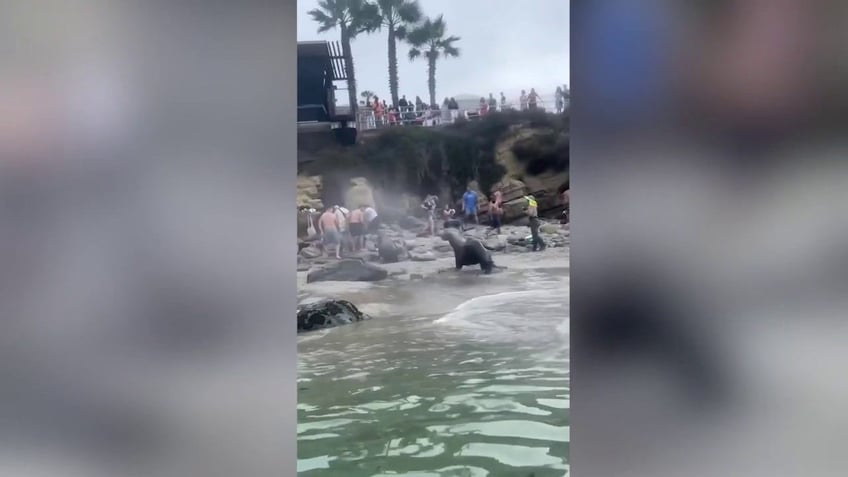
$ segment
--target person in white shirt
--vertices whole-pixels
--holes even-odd
[[[371,206],[366,206],[363,211],[364,215],[364,219],[366,224],[366,228],[369,233],[376,233],[378,229],[379,223],[378,214],[376,210]]]

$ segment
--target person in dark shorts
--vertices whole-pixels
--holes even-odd
[[[364,220],[364,211],[366,207],[365,205],[361,205],[360,207],[355,209],[350,212],[349,221],[349,230],[352,238],[354,251],[360,251],[364,246],[365,227]]]

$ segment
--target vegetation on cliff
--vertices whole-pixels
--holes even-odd
[[[336,177],[343,181],[356,176],[366,177],[372,185],[386,191],[404,192],[422,196],[434,192],[457,199],[471,181],[476,181],[482,192],[488,193],[494,185],[504,179],[508,171],[499,155],[499,148],[508,143],[510,155],[522,166],[523,173],[535,176],[542,174],[567,172],[569,161],[569,116],[538,112],[507,111],[493,113],[477,121],[461,121],[444,127],[398,127],[383,132],[354,146],[346,147],[331,145],[316,154],[318,160],[304,166],[300,173]]]

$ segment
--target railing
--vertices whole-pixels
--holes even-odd
[[[404,112],[384,112],[379,115],[369,106],[360,105],[357,117],[357,127],[360,131],[380,129],[401,126],[418,126],[431,127],[452,124],[460,117],[466,120],[476,120],[487,114],[482,109],[436,110],[425,110],[415,111],[411,109]],[[519,110],[519,105],[512,103],[498,104],[494,111]],[[555,109],[555,100],[550,97],[550,101],[542,100],[539,105],[539,110]],[[565,107],[568,107],[568,100],[565,100]]]

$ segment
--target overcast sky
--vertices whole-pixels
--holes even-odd
[[[551,98],[557,85],[569,84],[569,1],[555,0],[419,0],[424,15],[434,17],[443,13],[447,26],[447,34],[462,37],[457,44],[462,52],[460,58],[440,59],[437,65],[436,94],[439,103],[447,96],[470,94],[481,96],[504,91],[509,101],[523,89],[535,88],[544,97]],[[385,30],[356,38],[352,43],[358,90],[371,90],[381,97],[389,98],[388,78],[387,37]],[[412,99],[419,94],[426,102],[428,94],[426,61],[410,62],[407,56],[409,45],[399,42],[398,53],[400,94]],[[298,40],[340,40],[336,29],[323,34],[316,33],[318,26],[306,12],[317,7],[317,0],[298,0]]]

